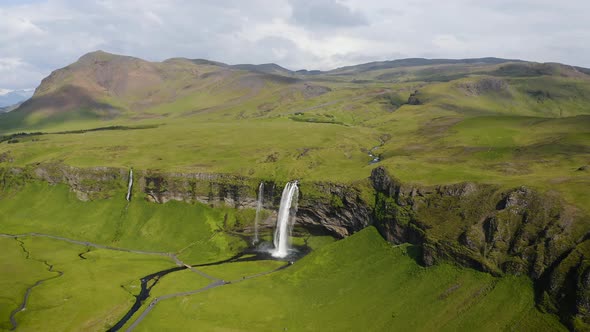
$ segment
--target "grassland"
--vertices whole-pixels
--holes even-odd
[[[26,253],[24,253],[18,242],[11,238],[0,238],[1,257],[0,262],[0,271],[4,271],[0,276],[0,286],[3,291],[0,300],[0,315],[1,319],[0,330],[9,330],[12,326],[9,320],[11,313],[18,308],[21,303],[26,290],[37,281],[54,276],[41,261],[30,260],[26,259]]]
[[[65,186],[51,186],[40,183],[30,183],[25,188],[2,200],[1,233],[22,234],[18,239],[22,244],[12,238],[1,237],[0,242],[3,255],[2,272],[2,328],[9,329],[8,315],[22,302],[25,290],[38,280],[55,277],[35,287],[32,292],[26,309],[15,316],[20,330],[41,330],[48,326],[57,331],[103,331],[114,324],[130,307],[139,289],[139,278],[154,272],[177,266],[166,253],[177,254],[192,264],[205,263],[230,257],[246,246],[243,241],[219,231],[226,213],[231,214],[233,210],[213,209],[206,206],[175,203],[160,205],[137,199],[128,204],[122,198],[81,203]],[[209,281],[195,273],[181,273],[169,277],[153,291],[157,294],[178,291],[180,287],[197,288]],[[96,248],[92,245],[75,244],[56,239],[25,235],[30,232],[57,235],[85,242],[91,242],[117,248],[165,253],[156,255]],[[64,274],[56,277],[56,270]],[[47,271],[50,264],[53,271]]]
[[[173,262],[165,257],[151,256],[97,249],[87,252],[85,247],[51,239],[33,238],[23,238],[24,246],[30,254],[31,259],[49,262],[55,271],[62,271],[62,275],[40,285],[32,291],[26,310],[19,312],[15,317],[18,323],[18,329],[24,331],[33,331],[46,330],[48,325],[54,331],[103,331],[116,322],[128,309],[134,300],[133,295],[138,293],[137,285],[133,285],[139,278],[152,272],[174,266]],[[84,253],[82,259],[79,253]]]
[[[80,115],[78,120],[44,122],[1,130],[6,134],[17,131],[36,131],[55,132],[117,125],[128,126],[157,126],[139,130],[117,130],[24,137],[12,144],[0,143],[0,155],[4,154],[4,166],[19,166],[40,162],[55,161],[82,167],[103,166],[132,167],[173,172],[196,172],[231,173],[269,179],[350,182],[367,177],[374,165],[369,165],[368,150],[377,146],[373,153],[381,155],[381,164],[403,181],[424,184],[437,184],[466,181],[495,183],[509,187],[523,185],[558,191],[570,202],[582,208],[588,207],[588,193],[578,189],[589,185],[588,172],[576,170],[590,163],[590,78],[558,66],[533,68],[543,75],[527,76],[531,68],[507,71],[501,65],[453,66],[405,68],[404,76],[391,81],[380,79],[384,74],[398,72],[400,68],[356,73],[343,76],[327,75],[309,78],[308,85],[330,88],[322,94],[306,96],[302,84],[263,79],[239,72],[213,82],[208,76],[202,83],[206,88],[180,96],[174,100],[136,111],[129,109],[120,117],[99,119]],[[455,77],[449,81],[427,81],[433,72]],[[420,105],[406,105],[409,95],[417,90]],[[209,73],[215,68],[208,66],[202,71]],[[165,84],[161,93],[171,88]]]
[[[520,330],[558,330],[563,329],[553,316],[543,314],[535,309],[532,285],[529,279],[522,277],[495,278],[487,274],[446,264],[425,268],[416,263],[418,248],[410,246],[390,247],[372,227],[344,240],[335,242],[327,237],[312,237],[309,241],[315,251],[287,269],[251,279],[242,278],[275,269],[285,263],[270,261],[234,263],[198,268],[203,272],[220,279],[238,281],[203,293],[162,300],[140,324],[138,330],[171,330],[182,326],[210,330],[274,330],[286,327],[290,330],[354,330],[368,327],[374,330],[406,329],[429,330],[442,324],[445,330],[467,329],[490,330],[513,328]],[[168,203],[161,205],[135,200],[128,206],[122,224],[116,227],[110,223],[124,211],[126,202],[122,198],[81,203],[66,187],[32,183],[1,203],[3,232],[21,233],[33,231],[54,234],[126,248],[177,252],[191,244],[194,250],[180,255],[183,260],[190,256],[191,263],[203,263],[228,257],[244,246],[231,237],[215,232],[222,222],[224,211],[185,203]],[[46,238],[22,237],[21,241],[32,259],[25,259],[23,251],[14,239],[1,238],[2,247],[15,271],[26,278],[15,278],[14,273],[4,274],[3,283],[13,289],[11,293],[3,293],[6,302],[14,305],[34,280],[52,275],[40,261],[46,261],[64,274],[35,288],[26,310],[16,315],[20,330],[37,330],[47,325],[60,330],[104,330],[113,324],[128,310],[139,287],[139,277],[174,266],[174,262],[165,256],[153,256],[99,249]],[[153,289],[149,301],[160,296],[202,288],[212,282],[186,269],[166,276]],[[120,234],[117,241],[112,238],[117,229]],[[137,225],[137,220],[145,220],[142,226]],[[142,308],[126,326],[137,318]],[[174,232],[175,227],[186,231]],[[169,224],[162,230],[162,222]]]
[[[564,330],[555,318],[535,310],[532,287],[528,279],[512,277],[499,279],[489,275],[444,264],[429,268],[422,267],[414,260],[416,248],[410,246],[390,247],[373,228],[368,228],[350,237],[319,249],[287,269],[262,277],[222,287],[198,294],[161,301],[138,327],[139,331],[158,331],[175,329],[170,321],[198,330],[218,331],[229,330],[239,331],[316,330],[352,331],[357,330],[388,331],[392,330],[441,331],[472,330],[484,331],[515,330],[523,331]]]
[[[198,257],[204,262],[216,260],[220,257],[229,257],[244,247],[243,242],[237,238],[226,235],[220,231],[226,213],[231,214],[233,210],[213,209],[201,204],[192,205],[173,202],[161,205],[151,203],[138,199],[128,203],[123,199],[111,199],[82,202],[65,186],[51,186],[40,183],[30,183],[23,189],[2,200],[0,222],[4,233],[18,234],[32,232],[64,236],[82,241],[89,241],[100,244],[133,249],[174,253],[188,247],[183,254],[187,255],[192,251],[201,253]],[[228,216],[230,224],[233,216]]]
[[[384,166],[402,182],[429,185],[469,181],[498,184],[503,187],[529,186],[544,191],[553,191],[585,213],[590,213],[590,154],[590,77],[566,66],[531,64],[460,64],[367,69],[348,68],[314,76],[281,77],[235,70],[210,63],[177,59],[157,64],[100,53],[94,56],[111,67],[112,81],[134,76],[125,88],[103,85],[94,76],[93,60],[83,59],[64,72],[58,71],[39,89],[38,98],[19,111],[0,116],[0,135],[40,131],[48,134],[15,136],[0,142],[0,168],[51,162],[81,167],[109,166],[166,172],[229,173],[283,182],[292,179],[349,183],[367,178],[375,166]],[[390,247],[370,228],[342,241],[315,236],[308,240],[314,252],[287,269],[191,295],[162,300],[139,325],[138,330],[176,330],[180,327],[214,331],[241,330],[517,330],[522,331],[563,330],[555,317],[541,313],[535,307],[531,281],[524,277],[497,277],[446,264],[425,268],[416,263],[418,248],[410,246]],[[246,246],[245,242],[222,231],[241,217],[234,209],[176,202],[152,204],[139,197],[128,203],[119,197],[82,202],[65,186],[30,182],[18,191],[2,192],[0,203],[0,232],[18,234],[33,232],[50,234],[122,248],[170,253],[193,265],[229,258]],[[114,323],[129,307],[141,276],[175,265],[170,259],[94,248],[80,257],[87,248],[50,239],[24,238],[23,245],[31,252],[28,260],[16,240],[0,238],[2,253],[0,286],[5,289],[0,296],[2,328],[10,328],[7,318],[27,288],[38,280],[56,275],[42,261],[48,262],[64,274],[34,288],[28,309],[16,315],[22,330],[38,330],[48,325],[57,330],[103,330]],[[204,287],[210,281],[189,270],[167,275],[155,286],[149,299]],[[282,263],[264,261],[226,264],[201,268],[218,279],[232,280],[274,269]],[[141,63],[147,71],[128,73],[127,63]],[[378,164],[370,165],[369,149],[381,158]],[[83,131],[117,125],[114,130]]]

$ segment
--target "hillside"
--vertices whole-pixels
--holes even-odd
[[[14,144],[2,144],[0,152],[10,155],[13,166],[46,161],[57,161],[77,166],[130,166],[175,171],[220,172],[266,177],[317,179],[349,182],[365,178],[371,169],[369,152],[380,157],[380,163],[404,181],[432,184],[471,180],[514,185],[527,184],[564,191],[568,199],[582,204],[587,197],[580,189],[587,181],[586,171],[575,171],[589,164],[590,76],[571,66],[496,59],[450,60],[409,59],[362,65],[309,75],[288,72],[288,77],[260,72],[259,66],[241,66],[244,70],[209,60],[172,59],[157,63],[97,51],[81,57],[76,63],[52,73],[37,89],[34,96],[17,110],[0,116],[0,130],[5,134],[21,132],[44,132],[48,135],[13,137]],[[261,66],[281,74],[273,64]],[[80,135],[80,130],[91,130],[92,134]]]
[[[108,292],[124,289],[113,303],[102,297],[77,322],[95,330],[111,328],[130,306],[140,276],[174,267],[173,258],[220,263],[202,270],[244,278],[246,271],[260,278],[235,285],[221,283],[225,277],[212,278],[216,290],[159,304],[158,296],[210,286],[179,273],[166,278],[148,299],[158,304],[144,323],[132,312],[139,329],[158,326],[157,317],[172,317],[180,324],[193,323],[206,329],[236,329],[248,310],[221,318],[224,299],[233,298],[239,307],[251,302],[253,291],[261,308],[294,303],[293,310],[307,318],[304,322],[270,309],[271,321],[249,317],[251,323],[263,330],[286,328],[318,330],[324,317],[344,330],[350,320],[340,321],[339,314],[361,304],[363,313],[354,319],[366,327],[372,321],[376,330],[436,328],[407,318],[416,308],[425,322],[444,320],[443,329],[526,330],[562,329],[556,317],[571,330],[590,327],[589,287],[590,181],[590,70],[561,64],[490,58],[453,60],[443,59],[407,59],[369,63],[326,71],[291,71],[275,64],[231,65],[209,60],[174,58],[158,63],[99,51],[87,54],[43,80],[32,98],[10,113],[0,115],[0,220],[4,237],[13,238],[21,248],[38,249],[19,262],[19,269],[50,279],[54,270],[40,271],[38,264],[50,260],[44,253],[54,239],[40,239],[45,233],[72,239],[55,258],[57,271],[77,271],[86,261],[80,243],[95,241],[87,250],[90,261],[116,259],[112,250],[137,249],[126,253],[134,262],[151,250],[157,251],[145,268],[133,265],[133,276],[121,273]],[[272,216],[280,201],[280,188],[292,178],[300,181],[297,243],[311,246],[312,253],[284,271],[264,260],[226,264],[226,259],[248,247],[260,182],[271,188],[264,192],[266,216]],[[54,308],[75,306],[47,299],[35,304],[43,316],[52,317]],[[136,176],[131,203],[123,200],[130,167]],[[24,326],[38,327],[31,315],[20,312]],[[93,296],[88,290],[71,296],[82,303]],[[381,291],[374,301],[363,302],[363,294]],[[323,308],[325,316],[305,312],[308,307]],[[267,217],[264,236],[270,237],[271,219]],[[289,294],[289,301],[275,297],[277,291]],[[7,288],[16,283],[23,293],[26,286],[6,279]],[[309,276],[334,274],[329,281]],[[253,273],[267,267],[270,277]],[[194,311],[208,320],[194,322]],[[334,244],[328,235],[338,238],[352,236]],[[95,275],[104,276],[105,270],[100,264]],[[368,273],[358,278],[351,272],[360,270]],[[20,293],[5,300],[13,305]],[[384,241],[369,226],[375,226]]]
[[[3,119],[1,127],[5,130],[17,128],[37,127],[39,128],[67,121],[104,121],[124,119],[141,120],[155,116],[148,111],[160,105],[173,105],[177,103],[185,103],[186,107],[182,112],[198,112],[223,104],[238,104],[255,97],[263,90],[291,86],[295,90],[303,88],[297,84],[297,80],[268,73],[258,69],[242,70],[240,66],[230,66],[210,61],[175,58],[158,63],[150,62],[136,58],[97,51],[83,56],[76,62],[64,68],[55,71],[41,82],[32,98],[19,107],[18,111]]]

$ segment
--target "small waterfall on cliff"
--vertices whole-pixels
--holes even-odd
[[[258,226],[260,220],[260,216],[263,205],[264,193],[264,182],[261,182],[259,186],[258,194],[258,198],[256,211],[255,220],[255,224],[253,244],[255,244],[259,242]]]
[[[131,198],[131,192],[133,184],[133,173],[132,169],[130,169],[129,174],[129,178],[128,189],[126,197],[126,200],[129,202]]]
[[[278,215],[276,228],[273,241],[275,249],[272,252],[272,256],[282,258],[288,256],[289,246],[289,238],[292,227],[292,220],[294,220],[297,211],[298,189],[298,181],[293,181],[288,183],[283,190]]]

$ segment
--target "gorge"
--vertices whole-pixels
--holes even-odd
[[[370,63],[324,71],[291,71],[276,65],[232,65],[201,59],[174,58],[156,62],[96,50],[45,78],[30,100],[0,118],[0,272],[0,329],[43,330],[47,325],[57,331],[249,330],[494,331],[586,331],[590,325],[590,232],[589,187],[590,70],[566,65],[494,58],[451,60],[407,59]]]
[[[420,263],[429,266],[443,262],[450,262],[500,276],[508,274],[529,276],[535,283],[537,305],[554,311],[565,321],[584,316],[588,290],[580,283],[580,288],[573,289],[568,286],[577,280],[585,280],[588,269],[575,261],[583,259],[588,242],[586,235],[574,226],[586,218],[553,196],[539,193],[525,187],[504,190],[492,185],[469,183],[431,187],[406,185],[395,179],[383,167],[376,167],[367,181],[354,185],[301,182],[301,192],[295,226],[341,238],[351,235],[373,224],[385,239],[394,244],[411,243],[421,247]],[[213,206],[254,209],[260,214],[259,206],[279,210],[275,232],[273,256],[284,257],[288,254],[289,219],[294,217],[299,189],[297,181],[287,183],[281,196],[277,195],[277,183],[220,174],[170,174],[136,170],[138,186],[134,190],[136,195],[144,194],[147,200],[161,204],[171,201],[200,202]],[[82,169],[53,164],[41,165],[27,169],[4,169],[2,173],[2,191],[15,190],[29,181],[43,181],[53,185],[66,184],[79,199],[85,200],[111,196],[124,187],[125,173],[123,169],[109,168]],[[577,307],[564,306],[560,300],[564,298],[576,298]],[[275,224],[258,225],[270,230]],[[556,232],[563,236],[555,237]]]

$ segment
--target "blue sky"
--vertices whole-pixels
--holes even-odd
[[[53,70],[67,65],[86,53],[98,49],[158,61],[173,57],[204,58],[230,63],[261,63],[274,62],[291,69],[327,69],[364,62],[411,57],[446,58],[462,58],[492,56],[546,62],[555,62],[590,67],[590,21],[586,17],[590,10],[590,1],[506,0],[485,1],[473,0],[310,0],[84,0],[38,0],[32,1],[0,0],[0,88],[13,89],[34,87]]]

